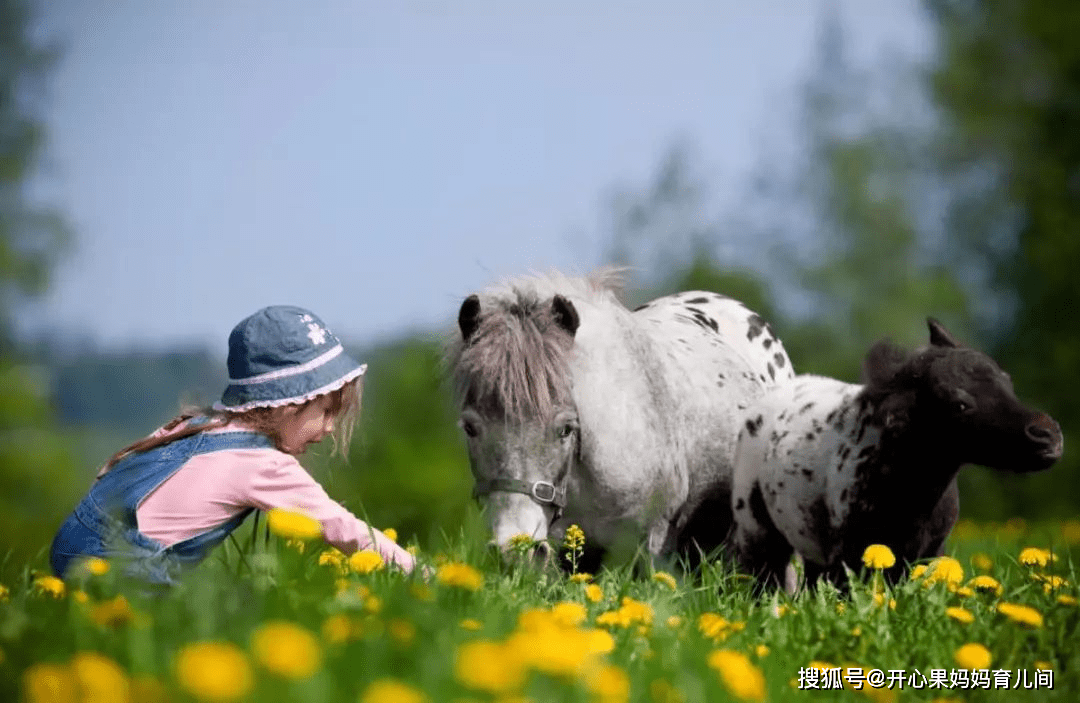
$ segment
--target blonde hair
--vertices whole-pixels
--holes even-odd
[[[148,451],[207,430],[215,429],[236,422],[270,438],[278,450],[284,451],[280,432],[283,421],[288,414],[301,411],[310,404],[329,396],[328,412],[334,419],[334,428],[331,434],[335,452],[345,457],[360,412],[363,386],[363,376],[359,376],[338,389],[301,403],[284,406],[255,408],[240,412],[194,407],[185,408],[156,434],[140,439],[115,453],[99,472],[98,477],[106,473],[121,459],[131,454]],[[209,418],[209,422],[185,427],[175,432],[170,431],[191,419],[200,416]]]

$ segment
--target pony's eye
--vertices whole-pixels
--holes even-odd
[[[574,424],[568,423],[562,426],[559,431],[559,437],[563,439],[569,438],[573,433],[575,429]]]
[[[954,403],[955,410],[960,413],[965,413],[972,409],[973,406],[968,402],[962,399],[960,400],[956,400]]]
[[[462,421],[462,428],[465,433],[468,437],[474,438],[478,436],[479,430],[476,425],[471,422],[467,421]]]

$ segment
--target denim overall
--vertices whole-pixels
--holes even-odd
[[[183,570],[195,567],[255,510],[249,507],[217,527],[168,547],[163,547],[139,531],[136,519],[136,509],[144,499],[195,455],[224,450],[273,447],[271,440],[264,435],[248,432],[199,433],[144,452],[126,456],[96,481],[89,492],[62,525],[52,543],[49,563],[57,576],[63,577],[73,558],[95,556],[121,561],[127,574],[155,583],[170,584]]]

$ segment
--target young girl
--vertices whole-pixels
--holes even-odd
[[[337,451],[345,452],[360,407],[362,379],[365,368],[346,355],[340,342],[312,312],[292,306],[270,306],[241,321],[230,334],[228,360],[229,382],[220,401],[202,412],[182,414],[156,432],[118,452],[100,471],[91,489],[60,528],[51,546],[50,563],[55,575],[62,577],[76,557],[93,556],[122,559],[130,572],[154,582],[170,583],[186,568],[198,564],[254,511],[281,508],[302,513],[321,522],[324,539],[347,554],[363,549],[376,549],[387,563],[411,572],[415,562],[409,553],[332,500],[296,459],[307,447],[331,434]]]

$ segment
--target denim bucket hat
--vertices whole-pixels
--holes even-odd
[[[346,354],[340,341],[317,316],[305,309],[293,306],[271,306],[262,309],[237,324],[229,336],[228,368],[229,382],[219,402],[213,405],[216,410],[239,412],[259,407],[273,407],[302,403],[340,388],[366,371],[367,364],[359,364]]]

